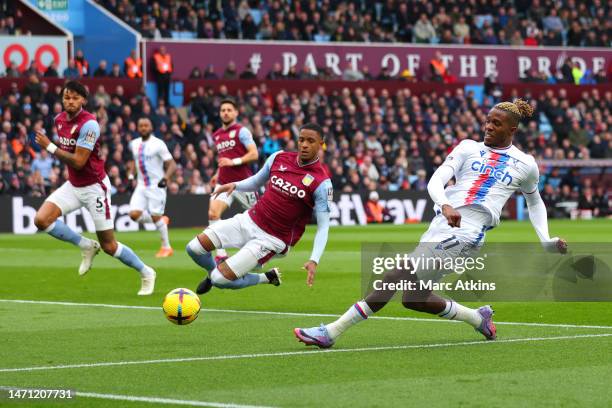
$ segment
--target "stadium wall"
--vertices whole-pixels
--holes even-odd
[[[506,47],[403,44],[391,45],[387,44],[337,43],[286,42],[202,40],[145,41],[145,59],[149,61],[155,51],[164,45],[173,58],[175,79],[186,79],[194,66],[205,67],[211,63],[220,77],[228,61],[234,61],[240,73],[249,63],[259,78],[263,78],[272,68],[274,63],[281,63],[285,74],[294,64],[300,72],[305,64],[315,69],[329,68],[337,75],[341,75],[347,66],[360,70],[366,65],[374,77],[378,75],[382,67],[388,67],[390,76],[396,76],[406,68],[418,78],[429,77],[429,61],[440,51],[452,74],[457,77],[458,82],[481,85],[485,77],[496,75],[499,83],[511,83],[523,78],[525,72],[534,69],[554,74],[567,57],[581,65],[583,71],[588,69],[597,72],[607,67],[612,58],[612,51],[608,48],[546,47]]]
[[[397,224],[411,223],[429,221],[434,217],[433,205],[426,192],[402,191],[404,192],[380,192],[380,202],[390,211],[392,223]],[[0,196],[0,233],[5,232],[19,234],[32,234],[37,232],[34,222],[35,213],[42,203],[44,198],[14,196]],[[207,225],[209,195],[177,195],[169,197],[166,207],[166,213],[172,220],[172,227],[202,227]],[[331,225],[366,225],[365,207],[367,202],[365,194],[357,194],[335,193],[331,208]],[[116,230],[121,232],[138,230],[140,226],[129,218],[129,195],[119,195],[112,198],[111,215],[114,220]],[[93,222],[86,210],[80,209],[64,217],[67,224],[79,232],[86,231],[95,232]],[[228,218],[234,215],[239,211],[235,206],[223,215]],[[156,229],[152,223],[143,229],[152,230]]]

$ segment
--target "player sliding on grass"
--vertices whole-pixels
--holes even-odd
[[[99,252],[101,244],[103,250],[139,272],[141,277],[141,288],[137,295],[150,295],[154,289],[156,274],[152,268],[144,264],[130,248],[116,241],[114,234],[114,227],[110,209],[110,181],[104,170],[104,161],[100,154],[100,128],[94,115],[82,109],[87,100],[87,90],[83,85],[75,81],[68,81],[61,95],[64,111],[55,118],[55,125],[57,129],[59,146],[51,142],[45,134],[36,132],[36,142],[68,166],[69,179],[58,189],[48,197],[36,214],[35,225],[57,239],[68,242],[80,247],[82,252],[82,261],[79,268],[79,274],[83,275],[89,271],[94,257]],[[58,218],[82,207],[86,207],[93,220],[100,243],[82,236],[68,227],[63,221]]]
[[[441,166],[436,170],[428,184],[428,191],[435,204],[436,215],[414,253],[417,257],[422,253],[430,257],[442,258],[462,256],[482,246],[486,232],[497,225],[503,206],[515,191],[520,190],[525,197],[529,210],[529,217],[543,246],[550,251],[567,252],[567,243],[562,239],[549,237],[546,208],[538,191],[539,169],[533,157],[520,151],[511,144],[521,118],[532,116],[533,108],[526,102],[519,99],[513,102],[498,103],[489,113],[486,120],[484,143],[465,139],[452,151]],[[428,290],[412,290],[403,292],[402,303],[406,308],[437,315],[447,319],[465,321],[490,340],[496,339],[496,328],[492,320],[493,310],[487,305],[473,310],[451,300],[447,300]],[[295,328],[294,335],[307,345],[316,345],[322,348],[331,347],[342,333],[354,325],[382,309],[396,292],[380,290],[371,293],[364,299],[351,306],[345,314],[330,324],[307,329]],[[385,274],[383,282],[397,282],[401,280],[438,280],[444,275],[444,271],[434,270],[417,271],[416,275],[400,270]],[[445,186],[454,175],[457,183],[445,190]]]
[[[321,127],[315,124],[306,124],[300,128],[298,140],[298,152],[278,152],[269,157],[258,173],[242,181],[218,186],[214,194],[224,194],[231,195],[234,190],[241,192],[254,192],[266,183],[266,191],[253,208],[231,218],[214,223],[188,243],[186,250],[194,261],[208,271],[208,276],[201,282],[196,290],[198,294],[207,293],[213,285],[219,288],[239,289],[263,283],[269,283],[277,286],[282,282],[278,267],[264,273],[248,273],[254,268],[265,263],[275,255],[284,254],[299,241],[314,211],[316,215],[317,227],[312,254],[304,266],[308,273],[307,278],[308,286],[313,284],[317,266],[327,241],[329,225],[329,201],[333,195],[331,182],[319,160],[318,153],[325,141]],[[210,252],[219,248],[241,248],[237,253],[216,266]]]

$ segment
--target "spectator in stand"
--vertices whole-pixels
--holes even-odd
[[[419,18],[414,27],[414,38],[417,43],[431,43],[436,37],[436,33],[435,29],[425,13],[422,13]]]
[[[215,74],[214,66],[211,64],[209,64],[206,68],[206,69],[203,76],[204,79],[210,79],[214,80],[218,79],[218,77],[216,73]]]
[[[76,66],[74,59],[70,59],[68,62],[68,66],[64,69],[63,76],[64,78],[69,79],[76,79],[80,78],[80,74],[79,71]]]
[[[111,70],[108,75],[108,77],[113,78],[122,78],[123,76],[120,65],[116,63],[113,63]]]
[[[238,79],[238,75],[234,61],[229,61],[227,66],[225,70],[224,71],[222,78],[225,79],[229,80]]]
[[[282,67],[280,63],[274,63],[272,70],[266,75],[266,79],[271,80],[283,79],[284,76],[282,72]]]
[[[250,79],[248,80],[256,79],[257,77],[252,68],[251,64],[249,63],[248,63],[245,70],[241,73],[239,78],[242,79]]]
[[[42,177],[44,181],[48,183],[50,179],[53,167],[53,158],[49,156],[48,152],[44,149],[36,154],[36,158],[32,161],[31,170],[34,173],[39,172]]]
[[[188,78],[191,79],[202,79],[203,77],[202,73],[199,67],[195,66],[191,71]]]
[[[28,78],[28,83],[24,87],[22,92],[22,96],[25,100],[25,97],[29,97],[30,103],[37,104],[41,102],[43,97],[43,93],[42,86],[38,77],[36,74],[30,74]]]
[[[17,66],[15,62],[11,60],[4,74],[5,77],[10,78],[16,78],[20,76]]]
[[[96,69],[93,74],[93,77],[107,77],[108,75],[107,68],[107,64],[106,60],[102,59],[99,63],[98,67]]]
[[[47,68],[44,73],[44,77],[50,78],[49,77],[55,78],[60,76],[57,70],[57,67],[54,61],[52,61]]]

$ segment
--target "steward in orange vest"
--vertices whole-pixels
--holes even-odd
[[[132,51],[129,57],[125,59],[124,64],[124,69],[125,75],[129,78],[142,78],[143,74],[142,69],[142,60],[137,56],[136,51]]]
[[[154,54],[155,67],[158,74],[167,74],[172,73],[173,69],[172,67],[172,63],[170,54],[166,53],[165,47],[161,46],[160,51]]]

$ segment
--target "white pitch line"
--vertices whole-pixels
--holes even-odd
[[[57,301],[43,301],[10,299],[0,299],[0,303],[44,304],[47,305],[86,307],[115,308],[118,309],[131,309],[152,310],[159,311],[161,307],[147,306],[108,304],[67,302]],[[286,316],[311,317],[332,317],[337,318],[340,314],[318,313],[288,312],[266,311],[242,310],[203,308],[202,310],[206,312],[232,313],[243,314],[256,314]],[[525,322],[505,322],[495,321],[496,325],[530,326],[539,327],[573,328],[584,329],[612,329],[612,326],[598,325],[586,325]],[[442,323],[462,323],[458,321],[440,319],[404,317],[382,316],[371,316],[368,320],[382,320],[405,321]]]
[[[204,407],[223,408],[269,408],[271,407],[238,404],[232,403],[223,403],[202,401],[174,399],[157,397],[151,397],[98,393],[75,391],[74,393],[75,397],[71,399],[54,400],[52,399],[47,401],[74,401],[74,398],[79,397],[113,400],[136,402],[142,402],[158,404],[180,405]],[[32,389],[34,388],[0,386],[0,390],[17,390]]]
[[[51,366],[41,366],[14,368],[1,368],[0,373],[13,372],[25,372],[64,369],[136,365],[140,365],[170,363],[204,361],[246,359],[251,359],[269,357],[280,357],[310,355],[315,354],[340,353],[347,353],[396,350],[421,349],[466,346],[498,344],[512,343],[579,339],[592,338],[612,337],[612,333],[603,333],[599,334],[589,334],[568,336],[540,337],[505,339],[493,341],[469,341],[453,343],[438,343],[414,345],[383,346],[341,349],[308,350],[304,351],[229,355],[176,358],[148,360],[93,363],[74,364]]]

